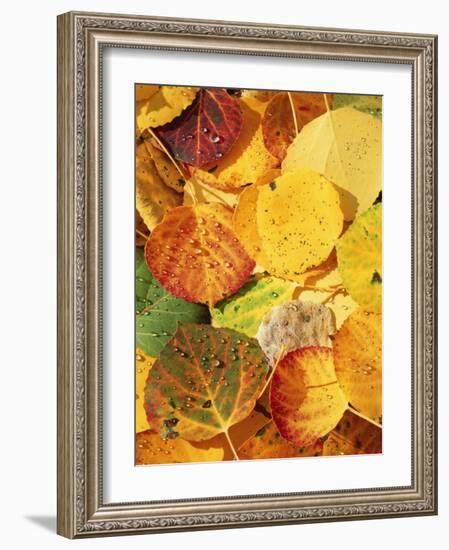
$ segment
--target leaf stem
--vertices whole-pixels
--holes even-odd
[[[227,430],[224,433],[230,448],[234,456],[234,460],[238,461],[240,460],[237,452],[234,446]]]
[[[327,97],[327,94],[323,93],[324,100],[327,112],[331,111],[330,110],[330,108]]]
[[[298,123],[297,120],[296,113],[291,92],[287,92],[292,112],[293,119],[296,135],[300,134],[299,133]]]
[[[363,419],[381,429],[382,429],[382,425],[379,423],[378,423],[372,419],[364,415],[355,409],[348,405],[347,410],[358,416]]]
[[[346,293],[346,289],[342,287],[341,287],[332,291],[331,294],[321,303],[324,305],[328,303],[334,299],[338,294]]]
[[[158,144],[159,146],[168,157],[171,161],[184,180],[188,180],[178,164],[172,156],[161,140],[158,137],[153,130],[149,127],[147,130]]]
[[[266,390],[271,381],[275,371],[283,356],[283,354],[285,350],[285,346],[283,345],[282,345],[279,352],[276,362],[272,369],[268,378],[262,390],[258,396],[262,396]]]
[[[149,235],[147,235],[142,232],[138,229],[136,227],[136,233],[142,237],[143,238],[147,240],[149,237]]]
[[[151,128],[147,129],[150,134],[170,160],[176,169],[182,177],[182,179],[186,181],[186,184],[183,191],[187,190],[191,196],[193,201],[194,205],[199,202],[194,188],[191,181],[195,181],[193,177],[189,172],[188,178],[182,170],[179,165],[162,142]]]

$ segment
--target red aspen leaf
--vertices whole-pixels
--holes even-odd
[[[186,324],[179,327],[173,337],[162,351],[151,369],[146,383],[145,396],[145,407],[149,424],[164,438],[175,439],[179,437],[195,441],[210,439],[220,433],[229,433],[229,428],[246,418],[253,410],[257,399],[264,386],[269,367],[268,363],[256,340],[229,329],[216,329],[208,325]]]
[[[318,456],[322,455],[323,445],[319,439],[314,443],[307,446],[299,446],[283,438],[277,428],[274,422],[271,421],[261,428],[239,448],[239,457],[242,459],[265,459],[303,457]]]
[[[239,135],[243,124],[243,118],[239,103],[225,89],[215,88],[205,88],[200,90],[192,104],[178,117],[169,123],[154,130],[160,139],[173,155],[177,159],[194,166],[199,167],[221,158],[226,154],[235,142]]]
[[[270,393],[270,402],[273,419],[282,437],[300,446],[310,445],[333,429],[337,425],[348,405],[347,400],[336,378],[331,349],[323,347],[305,347],[289,353],[280,361],[272,377]]]
[[[146,244],[145,255],[146,261],[154,277],[173,295],[191,302],[205,303],[212,306],[226,296],[233,293],[241,287],[249,277],[255,264],[238,240],[232,228],[232,210],[227,206],[215,203],[178,207],[168,212],[161,223],[156,226]]]
[[[360,412],[376,421],[382,416],[382,314],[369,312],[359,308],[348,317],[336,334],[333,342],[335,367],[337,378],[351,405]]]
[[[331,431],[324,444],[323,451],[323,456],[341,455],[374,454],[382,452],[382,429],[355,414],[349,410],[347,410],[340,421],[335,428]]]
[[[212,187],[225,190],[230,190],[246,186],[255,182],[269,170],[278,166],[279,162],[265,147],[263,140],[261,121],[266,104],[251,98],[241,98],[239,102],[243,113],[243,126],[239,136],[229,153],[213,163],[212,167],[206,166],[202,168],[190,168],[194,178]]]
[[[281,161],[285,158],[287,149],[294,139],[299,131],[309,122],[327,111],[326,99],[329,106],[332,104],[332,95],[320,93],[278,92],[270,101],[266,109],[262,120],[262,124],[264,140],[265,145],[270,152]]]

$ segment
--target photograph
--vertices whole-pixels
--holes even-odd
[[[135,376],[135,465],[140,466],[181,463],[329,457],[382,454],[382,95],[345,94],[322,91],[244,89],[137,83],[135,87],[135,182],[127,182],[135,196],[135,328],[135,374],[130,360],[129,377]]]

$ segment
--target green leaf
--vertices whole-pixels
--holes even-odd
[[[210,322],[210,315],[207,306],[191,303],[173,296],[161,286],[159,282],[153,277],[146,264],[142,250],[136,249],[136,346],[147,354],[154,357],[158,355],[175,332],[178,324],[182,324],[191,322],[206,323]]]
[[[214,326],[218,326],[232,328],[241,332],[249,336],[255,336],[259,326],[264,316],[268,312],[275,306],[291,300],[295,285],[292,283],[272,276],[256,275],[242,287],[239,291],[228,298],[220,302],[211,310],[211,314]]]
[[[352,107],[362,112],[372,115],[377,118],[382,118],[382,96],[378,95],[362,95],[340,94],[335,94],[333,97],[332,111],[342,107]]]
[[[219,329],[206,325],[186,324],[178,327],[174,336],[167,344],[150,370],[145,389],[145,407],[149,424],[164,438],[174,439],[180,437],[188,440],[197,441],[209,439],[220,433],[227,433],[230,427],[246,418],[252,411],[264,386],[269,369],[268,363],[256,340],[229,329]]]

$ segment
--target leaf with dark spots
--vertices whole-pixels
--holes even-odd
[[[158,137],[171,152],[175,158],[193,166],[200,167],[224,156],[236,141],[242,128],[243,118],[239,102],[229,95],[227,91],[223,89],[206,88],[200,91],[192,105],[188,108],[178,117],[169,123],[154,130]]]
[[[323,443],[319,440],[307,446],[299,446],[283,438],[277,429],[273,421],[269,421],[264,427],[259,430],[239,448],[239,458],[244,459],[288,458],[318,456],[322,454]]]
[[[347,410],[337,426],[331,431],[324,444],[323,453],[324,456],[339,455],[374,454],[382,452],[382,429],[372,423],[348,410]]]
[[[150,356],[157,356],[175,332],[177,325],[189,322],[208,323],[210,318],[209,311],[205,306],[188,302],[172,295],[153,277],[146,264],[142,250],[136,249],[136,344],[142,351]]]
[[[208,325],[186,324],[179,327],[173,337],[162,351],[149,373],[145,391],[145,407],[149,423],[163,438],[175,435],[188,440],[197,441],[209,439],[221,433],[227,433],[230,428],[250,415],[264,386],[269,369],[268,363],[256,340],[229,329],[216,329]]]

